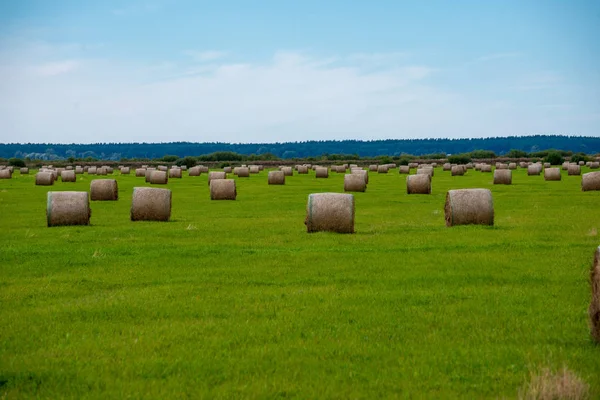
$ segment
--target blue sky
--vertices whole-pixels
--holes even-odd
[[[477,137],[544,134],[600,136],[600,1],[354,1],[140,1],[23,0],[0,2],[0,142],[71,142],[192,141],[265,142],[331,139],[366,139],[452,137]]]

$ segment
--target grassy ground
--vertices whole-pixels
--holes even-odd
[[[600,244],[600,192],[580,192],[580,177],[566,176],[559,182],[545,182],[542,176],[527,176],[524,170],[514,171],[512,186],[492,186],[492,175],[472,171],[460,178],[436,168],[431,195],[406,195],[405,178],[395,170],[386,175],[371,173],[367,193],[356,193],[356,235],[307,234],[303,223],[308,193],[343,190],[343,176],[332,172],[329,179],[315,179],[314,174],[289,176],[285,186],[267,186],[267,171],[238,180],[238,201],[210,201],[206,175],[170,180],[168,187],[174,192],[171,223],[129,222],[132,187],[146,185],[143,178],[115,175],[119,184],[119,202],[92,202],[92,226],[47,228],[45,218],[46,194],[49,190],[88,190],[92,176],[79,176],[77,183],[57,183],[51,187],[35,187],[34,174],[0,182],[0,398],[119,398],[124,397],[189,398],[514,398],[533,370],[570,368],[590,386],[591,398],[600,398],[600,348],[590,341],[586,312],[590,297],[588,275],[594,249]],[[447,189],[489,187],[493,192],[496,217],[494,227],[468,226],[446,228],[442,209]]]

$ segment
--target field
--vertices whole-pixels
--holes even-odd
[[[46,228],[46,193],[51,190],[88,190],[93,176],[79,175],[76,183],[57,182],[51,187],[34,186],[34,174],[21,176],[16,170],[11,180],[0,180],[0,398],[396,398],[515,398],[531,376],[546,367],[554,371],[567,367],[589,385],[590,398],[600,398],[600,348],[590,340],[587,312],[590,296],[589,273],[594,251],[600,243],[600,192],[580,192],[581,177],[563,174],[561,182],[545,182],[542,176],[527,176],[526,170],[514,170],[512,186],[492,185],[492,174],[472,171],[456,177],[436,168],[431,195],[406,195],[405,175],[371,173],[367,193],[356,193],[356,234],[306,233],[304,222],[308,193],[343,190],[343,174],[330,173],[329,179],[315,179],[314,174],[288,176],[285,186],[267,186],[267,171],[237,179],[237,201],[210,201],[206,175],[168,180],[173,193],[172,222],[129,222],[133,186],[149,186],[142,178],[114,173],[119,185],[119,202],[92,202],[91,226]],[[443,206],[447,189],[490,187],[494,196],[495,226],[445,226]]]

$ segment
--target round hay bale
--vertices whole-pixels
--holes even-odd
[[[595,250],[594,260],[590,272],[591,294],[592,295],[588,312],[590,320],[590,331],[593,338],[597,343],[600,343],[600,246]]]
[[[249,167],[239,167],[237,172],[237,176],[240,177],[248,177],[250,176],[250,172]]]
[[[494,171],[494,175],[493,184],[498,184],[511,185],[512,183],[512,171],[509,169],[498,169]]]
[[[52,173],[51,172],[47,172],[41,171],[43,172],[38,172],[35,177],[35,185],[47,186],[52,185],[53,185],[54,181],[54,177]]]
[[[582,191],[596,191],[600,190],[600,172],[590,172],[582,175],[582,179],[581,184]]]
[[[210,185],[210,183],[212,180],[219,179],[226,179],[226,173],[223,171],[212,171],[208,173],[208,185]]]
[[[543,167],[546,168],[551,168],[551,163],[545,162],[544,164],[543,162]]]
[[[593,161],[595,162],[591,162],[589,168],[592,169],[596,169],[600,168],[600,162],[599,162]]]
[[[76,175],[74,170],[65,170],[61,172],[61,181],[64,182],[76,182]]]
[[[199,167],[193,167],[188,170],[188,176],[200,176],[201,172]]]
[[[55,192],[47,192],[47,206],[46,210],[48,227],[56,226],[79,225],[89,225],[91,214],[91,210],[89,204],[88,192],[69,191]]]
[[[324,167],[317,167],[315,170],[315,174],[316,178],[328,178],[328,169]]]
[[[90,187],[91,201],[114,201],[118,200],[118,188],[117,181],[113,179],[96,179],[91,181]]]
[[[207,173],[209,172],[209,168],[206,166],[201,165],[199,166],[198,167],[201,173]]]
[[[106,176],[108,173],[108,171],[106,167],[101,167],[96,169],[96,175]]]
[[[575,164],[570,164],[568,167],[568,175],[570,176],[574,176],[581,175],[581,168],[579,165]]]
[[[12,174],[10,170],[8,169],[2,169],[4,170],[0,170],[0,179],[10,179],[12,178]]]
[[[166,172],[168,171],[168,167],[167,166],[160,165],[156,167],[158,171]]]
[[[584,166],[585,165],[585,161],[579,161],[578,164],[580,166]]]
[[[138,177],[145,177],[146,175],[146,169],[144,168],[139,168],[135,169],[135,176]]]
[[[268,184],[271,185],[284,185],[285,183],[285,175],[283,171],[270,171],[268,174]]]
[[[511,170],[516,170],[517,168],[517,164],[513,162],[508,164],[508,169]]]
[[[134,187],[132,199],[132,204],[130,214],[131,221],[169,221],[171,213],[172,192],[168,189],[151,188],[143,187]]]
[[[494,212],[492,194],[490,190],[486,189],[461,189],[459,190],[450,190],[447,192],[445,206],[445,214],[446,226],[465,225],[471,224],[494,225]]]
[[[497,162],[496,165],[496,169],[502,169],[500,170],[507,169],[508,169],[508,165],[504,163]]]
[[[489,164],[484,164],[482,163],[480,167],[480,170],[482,173],[489,172],[491,173],[492,171],[492,166]]]
[[[417,170],[416,174],[419,175],[429,175],[431,178],[433,175],[433,169],[431,168],[417,168]]]
[[[66,166],[65,169],[68,170],[73,170],[73,166],[69,165],[70,166]]]
[[[92,167],[88,167],[87,173],[90,175],[95,175],[97,171],[98,168],[94,166],[90,166]]]
[[[147,168],[146,167],[145,174],[145,182],[150,183],[150,180],[152,172],[156,171],[156,169],[151,167]]]
[[[167,184],[168,182],[168,173],[165,171],[157,170],[151,172],[150,177],[149,183],[154,184]]]
[[[341,233],[354,233],[355,205],[354,200],[354,196],[350,194],[330,193],[309,194],[306,211],[307,213],[305,220],[305,224],[309,233],[314,232],[325,231]]]
[[[430,175],[426,174],[418,174],[416,175],[411,175],[407,176],[406,182],[407,194],[431,194],[431,183],[432,179]]]
[[[285,176],[293,176],[293,168],[291,167],[285,166],[287,167],[282,167],[282,170]]]
[[[225,166],[227,167],[223,167],[223,172],[227,173],[225,174],[229,173],[232,173],[232,167],[230,166]]]
[[[349,192],[365,192],[366,188],[366,183],[364,177],[360,174],[345,174],[344,177],[344,191]]]
[[[298,174],[308,174],[308,167],[305,165],[299,165],[297,169]]]
[[[75,173],[79,175],[79,174],[83,174],[85,169],[80,166],[76,166],[75,169]]]
[[[451,171],[452,167],[453,166],[449,163],[444,163],[442,167],[443,171]]]
[[[188,170],[187,165],[181,165],[180,168],[182,171],[186,171]]]
[[[250,167],[249,165],[249,173],[253,174],[257,174],[261,171],[260,170],[259,166],[255,165],[251,165]]]
[[[377,167],[377,172],[381,174],[387,174],[389,169],[387,165],[381,165]]]
[[[120,168],[120,173],[123,175],[130,174],[130,167],[124,167]]]
[[[544,171],[544,179],[547,181],[560,181],[561,179],[561,172],[560,168],[556,167],[557,168],[545,168]]]
[[[365,182],[365,184],[368,184],[369,180],[368,175],[368,171],[360,169],[351,169],[351,174],[356,174],[362,176]]]
[[[465,172],[465,170],[462,165],[456,165],[452,167],[451,171],[451,175],[454,176],[463,176]]]
[[[21,175],[29,174],[29,168],[25,167],[21,168],[20,167],[19,171]]]
[[[408,165],[401,165],[399,168],[399,174],[409,174],[410,172],[410,167],[409,169]]]
[[[378,170],[378,165],[369,165],[368,169],[370,170],[368,171],[377,172]]]
[[[210,194],[211,200],[236,200],[237,193],[236,188],[235,180],[231,179],[213,179],[210,183]]]
[[[568,168],[570,164],[568,161],[564,161],[566,162],[563,162],[562,166],[562,170],[568,170]]]
[[[541,171],[541,166],[537,164],[532,164],[527,167],[527,172],[528,176],[539,175],[540,175]]]
[[[168,177],[170,178],[174,178],[181,179],[182,177],[182,170],[179,168],[172,168],[169,170]]]

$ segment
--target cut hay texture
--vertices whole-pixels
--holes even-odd
[[[132,204],[130,214],[131,221],[169,221],[171,213],[172,192],[168,189],[151,188],[143,187],[134,187],[132,199]]]
[[[183,171],[187,171],[188,169],[186,165],[181,165],[179,168]],[[229,166],[228,168],[230,168]]]
[[[557,168],[545,168],[544,171],[544,179],[547,181],[560,181],[561,179],[561,172],[560,168],[556,167]]]
[[[366,183],[364,177],[360,174],[345,174],[344,177],[344,191],[349,192],[365,192],[366,188]]]
[[[160,165],[156,167],[158,171],[166,172],[168,171],[168,167],[167,166]]]
[[[599,162],[593,161],[595,162],[591,162],[589,168],[592,169],[596,169],[600,168],[600,162]]]
[[[130,167],[122,167],[120,168],[120,172],[122,175],[126,175],[130,174]]]
[[[452,167],[453,166],[449,163],[444,163],[442,167],[443,171],[451,171]]]
[[[198,167],[201,173],[207,173],[209,172],[209,168],[207,166],[199,165]]]
[[[376,172],[378,171],[378,165],[376,165],[372,164],[374,165],[369,165],[369,171]]]
[[[64,182],[76,182],[76,175],[74,170],[65,170],[61,172],[61,181]]]
[[[496,163],[496,167],[497,171],[498,169],[502,170],[504,169],[508,169],[508,164],[502,163],[498,163],[500,162]]]
[[[151,172],[150,177],[149,183],[154,184],[167,184],[168,182],[168,172],[164,171],[157,170]]]
[[[480,169],[480,171],[484,173],[487,172],[492,172],[492,166],[489,164],[481,164]]]
[[[299,165],[297,169],[298,174],[308,174],[308,166],[304,165]]]
[[[108,169],[107,171],[106,167],[101,167],[96,169],[96,175],[106,176],[108,173]]]
[[[282,167],[281,169],[285,176],[293,176],[293,169],[294,168],[285,166],[286,167]]]
[[[579,161],[578,164],[580,166],[584,166],[585,165],[585,161]]]
[[[182,170],[179,168],[172,168],[169,170],[168,177],[168,178],[172,178],[181,179],[182,177]]]
[[[135,176],[138,177],[145,177],[146,175],[146,169],[144,168],[139,168],[135,169]]]
[[[519,391],[518,396],[518,400],[584,400],[591,399],[589,392],[589,385],[572,371],[565,366],[560,371],[554,372],[547,367],[538,372],[531,372],[530,381],[525,384]]]
[[[95,175],[97,171],[98,168],[94,166],[89,166],[91,167],[88,167],[87,173],[90,175]]]
[[[237,176],[240,177],[249,177],[250,175],[250,171],[248,167],[239,167],[237,171]]]
[[[399,174],[408,174],[410,173],[410,169],[408,165],[401,165],[399,168]]]
[[[41,171],[43,172],[38,172],[35,177],[35,185],[46,186],[53,185],[54,181],[54,177],[52,173],[45,171]]]
[[[340,233],[354,233],[355,205],[354,200],[354,196],[350,194],[330,193],[309,194],[307,205],[305,223],[308,233],[315,232],[326,231]]]
[[[600,172],[590,172],[582,175],[582,179],[581,184],[582,191],[596,191],[600,190]]]
[[[377,167],[377,172],[381,174],[387,174],[389,169],[390,168],[386,165],[381,165]]]
[[[545,162],[544,164],[543,162],[543,167],[545,168],[549,168],[551,167],[551,163]]]
[[[566,162],[563,162],[562,167],[563,170],[568,170],[568,168],[570,164],[568,161],[564,161]]]
[[[84,168],[80,166],[76,166],[75,168],[75,172],[77,175],[85,173],[84,172]]]
[[[359,175],[362,176],[365,182],[365,184],[368,184],[369,180],[368,173],[368,171],[360,169],[351,169],[351,174]]]
[[[516,170],[517,168],[517,164],[513,162],[508,164],[508,169],[511,170]]]
[[[19,171],[21,175],[29,174],[29,168],[25,167],[21,168],[20,167]]]
[[[270,171],[268,174],[268,184],[271,185],[284,185],[285,183],[285,175],[283,171]]]
[[[574,164],[570,164],[568,167],[568,175],[570,176],[574,176],[581,175],[581,169],[580,165]]]
[[[199,167],[193,167],[188,170],[188,176],[200,176],[201,172]]]
[[[509,169],[498,169],[494,171],[494,175],[493,184],[498,184],[511,185],[512,183],[512,171]]]
[[[428,175],[431,177],[433,177],[433,168],[417,168],[416,174],[419,175]]]
[[[65,191],[60,192],[47,192],[47,207],[46,211],[47,217],[47,227],[55,226],[76,225],[89,225],[91,215],[88,192]]]
[[[208,185],[210,185],[210,183],[212,180],[221,179],[226,179],[226,173],[223,171],[212,171],[208,173]]]
[[[151,167],[147,168],[146,167],[145,174],[145,181],[148,183],[150,183],[151,176],[152,172],[156,171],[156,169]]]
[[[445,206],[445,214],[446,226],[465,225],[473,224],[490,225],[494,225],[494,212],[492,194],[490,190],[486,189],[461,189],[457,190],[450,190],[447,192]]]
[[[0,179],[11,179],[12,177],[12,172],[8,169],[3,169],[1,170],[0,171]]]
[[[210,194],[211,200],[236,200],[237,193],[236,188],[235,180],[231,179],[213,179],[210,183]]]
[[[226,166],[224,167],[223,168],[223,172],[228,173],[232,173],[232,167],[230,166]]]
[[[328,169],[325,167],[318,167],[316,168],[315,169],[315,174],[316,178],[328,178]]]
[[[252,174],[257,174],[261,171],[260,170],[259,166],[255,165],[251,165],[250,167],[249,165],[249,172]]]
[[[426,174],[418,174],[416,175],[411,175],[407,176],[406,182],[407,194],[431,194],[431,183],[432,179],[430,175]]]
[[[590,320],[590,328],[593,339],[598,343],[600,343],[600,245],[596,250],[590,275],[591,287],[591,292],[592,296],[588,312]]]
[[[117,181],[113,179],[96,179],[91,181],[90,187],[91,201],[114,201],[118,200],[118,188]]]
[[[527,167],[527,174],[530,176],[540,175],[541,171],[541,165],[539,164],[532,164]]]
[[[452,176],[463,176],[465,172],[465,167],[464,169],[463,165],[454,165],[456,166],[452,166],[451,173]]]

